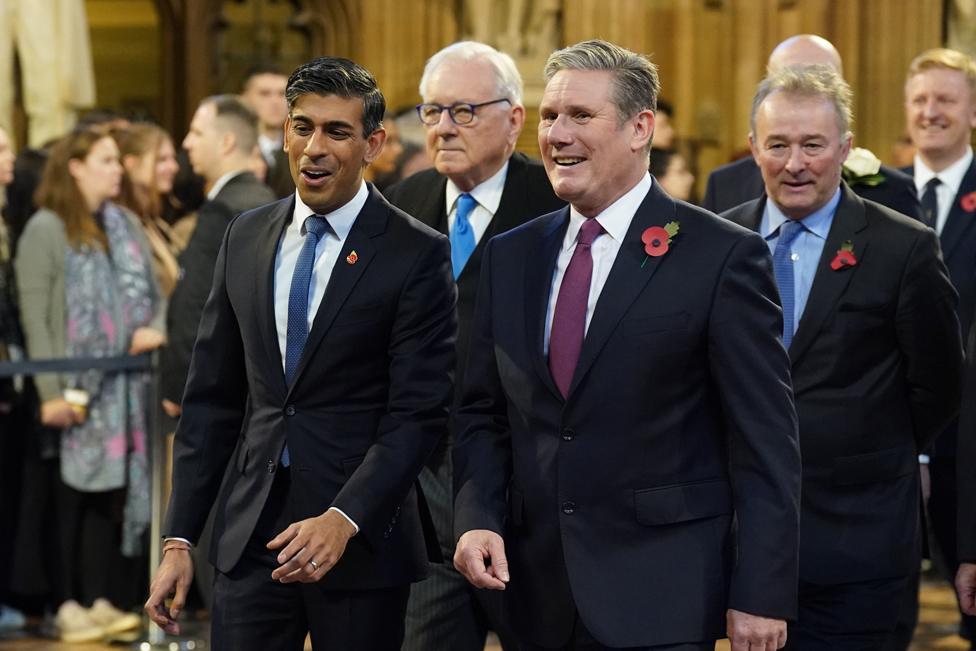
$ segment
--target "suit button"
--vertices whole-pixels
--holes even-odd
[[[273,474],[275,470],[276,465],[274,461],[270,458],[267,462],[267,470],[269,474]]]
[[[575,511],[577,507],[576,503],[573,501],[565,501],[562,505],[562,512],[567,515],[572,515]]]
[[[296,410],[294,406],[295,405],[288,405],[285,409],[285,414],[287,417],[291,417],[295,415],[296,414]]]
[[[571,441],[575,438],[575,433],[572,429],[568,428],[563,428],[561,431],[561,436],[562,440],[567,441]]]

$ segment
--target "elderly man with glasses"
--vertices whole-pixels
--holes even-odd
[[[426,133],[426,147],[435,169],[422,171],[390,188],[386,193],[390,202],[450,237],[454,275],[458,286],[458,310],[459,326],[456,386],[462,385],[483,249],[490,238],[564,205],[554,194],[542,165],[513,150],[524,123],[521,78],[511,57],[479,42],[459,42],[445,48],[428,59],[419,87],[424,103],[416,107]],[[476,591],[448,563],[435,566],[429,579],[412,587],[406,620],[405,651],[430,649],[483,650],[487,628],[497,630],[506,648],[511,649],[501,617],[495,596]],[[419,478],[429,504],[443,556],[449,560],[454,552],[450,442],[454,435],[450,424],[442,445],[433,455]]]

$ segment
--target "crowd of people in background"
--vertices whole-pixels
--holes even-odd
[[[976,642],[976,533],[961,491],[972,491],[973,413],[959,414],[962,392],[976,379],[962,356],[976,310],[976,194],[976,168],[970,143],[976,120],[976,64],[966,54],[940,49],[920,54],[905,77],[908,166],[888,167],[870,152],[851,147],[850,96],[837,50],[821,37],[802,35],[786,40],[772,52],[752,110],[750,155],[713,170],[698,202],[694,152],[674,129],[674,107],[657,97],[644,169],[692,225],[703,208],[760,234],[770,249],[786,322],[784,337],[791,361],[803,467],[798,578],[800,627],[789,629],[796,649],[847,648],[907,649],[916,623],[923,537],[917,522],[928,522],[932,541],[924,546],[951,583],[959,569],[960,635]],[[0,520],[14,524],[0,540],[0,632],[25,628],[24,613],[44,614],[43,632],[67,642],[87,642],[138,629],[143,622],[131,611],[145,600],[150,508],[150,432],[170,433],[181,415],[196,340],[228,225],[240,214],[296,194],[296,170],[286,150],[289,75],[269,64],[248,72],[237,95],[215,95],[200,102],[184,135],[102,109],[84,117],[74,130],[40,148],[14,152],[10,136],[0,129],[0,361],[126,356],[160,351],[161,422],[150,422],[149,374],[89,370],[0,378]],[[488,240],[568,203],[557,184],[563,163],[542,164],[515,150],[525,120],[520,73],[507,55],[479,42],[452,44],[429,59],[419,84],[421,105],[384,114],[385,145],[364,170],[364,178],[392,204],[450,238],[458,323],[455,385],[466,382],[470,349],[478,344],[475,309]],[[496,630],[506,651],[521,648],[496,592],[471,587],[488,579],[457,571],[449,562],[432,565],[432,576],[412,588],[405,612],[404,649],[483,649],[487,630]],[[447,434],[419,472],[436,535],[432,543],[449,560],[458,540],[454,509],[455,471],[452,454],[462,396],[454,392]],[[836,253],[835,270],[860,264],[860,278],[873,277],[874,294],[854,295],[828,316],[828,298],[814,281],[817,263]],[[193,543],[197,605],[212,609],[214,574],[207,561],[212,522]],[[852,223],[841,239],[816,225],[827,212]],[[399,128],[407,120],[421,122],[426,142],[407,141]],[[559,140],[554,118],[541,116],[549,142]],[[595,259],[607,254],[605,237],[593,243]],[[828,424],[860,442],[836,441]],[[786,253],[799,265],[781,277]],[[818,335],[817,310],[831,325]],[[799,134],[796,114],[813,136]],[[843,156],[821,157],[832,146]],[[559,267],[568,273],[570,249]],[[791,219],[804,225],[787,234]],[[771,610],[789,620],[796,612]]]

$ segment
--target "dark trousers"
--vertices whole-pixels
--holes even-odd
[[[932,456],[929,465],[931,481],[931,492],[927,509],[936,546],[945,566],[946,578],[955,594],[954,579],[959,564],[957,553],[957,514],[956,457]],[[976,617],[965,615],[961,614],[960,635],[968,638],[972,644],[976,640]]]
[[[911,577],[904,577],[846,584],[822,586],[800,581],[798,621],[789,625],[787,642],[784,649],[788,651],[884,651],[891,646],[905,592],[911,582]]]
[[[286,507],[289,487],[288,470],[279,469],[269,497],[241,560],[229,573],[217,572],[214,587],[211,646],[216,651],[302,651],[306,633],[310,633],[315,651],[397,651],[402,643],[404,617],[409,590],[409,585],[379,590],[324,590],[316,584],[291,583],[284,584],[271,580],[271,573],[278,565],[275,551],[266,550],[265,544],[291,523]]]
[[[566,645],[554,648],[538,646],[527,642],[520,642],[520,651],[714,651],[716,641],[657,646],[635,647],[608,647],[596,641],[577,614],[575,619],[572,637]]]

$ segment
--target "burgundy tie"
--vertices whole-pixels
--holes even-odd
[[[551,326],[549,349],[549,367],[555,382],[563,396],[567,396],[579,357],[584,337],[587,306],[593,268],[591,246],[595,239],[604,232],[602,226],[594,219],[585,219],[578,236],[578,242],[565,273],[559,290]]]

